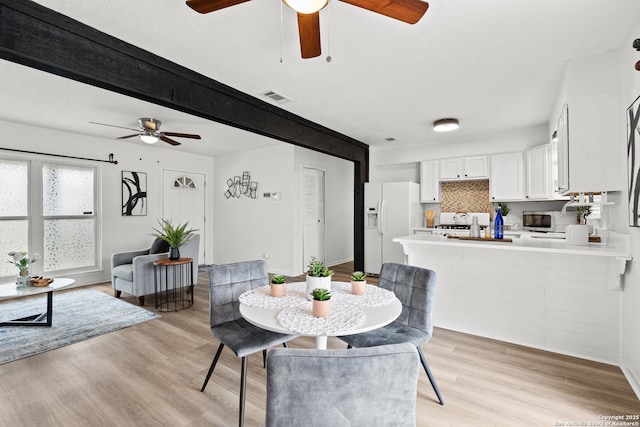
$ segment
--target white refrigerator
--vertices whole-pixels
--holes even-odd
[[[404,263],[404,255],[401,245],[392,241],[393,238],[413,234],[413,228],[422,226],[422,208],[420,202],[420,185],[412,182],[395,182],[378,184],[365,183],[365,232],[364,236],[365,250],[365,272],[371,274],[379,274],[382,264],[387,262]]]

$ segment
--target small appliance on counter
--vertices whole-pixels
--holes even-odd
[[[567,214],[564,216],[561,215],[561,211],[546,211],[542,212],[524,211],[523,214],[523,229],[526,231],[545,232],[552,233],[564,233],[567,225],[575,224],[575,216]]]

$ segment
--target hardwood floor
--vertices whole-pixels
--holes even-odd
[[[209,331],[208,316],[208,279],[206,274],[200,274],[193,307],[174,313],[163,313],[161,318],[31,357],[0,365],[0,426],[237,426],[240,362],[233,353],[225,349],[205,393],[199,391],[218,344]],[[424,372],[420,374],[417,401],[417,426],[557,426],[561,423],[599,423],[599,416],[640,414],[640,403],[618,367],[583,360],[436,328],[433,338],[423,349],[444,398],[446,405],[440,406]],[[245,426],[263,426],[265,417],[265,376],[260,353],[249,357]],[[291,342],[291,347],[314,348],[314,339],[300,338]],[[347,280],[351,265],[337,266],[335,280]],[[341,341],[329,337],[328,348],[345,348]],[[91,286],[112,296],[110,283]],[[123,300],[136,304],[138,299],[123,294]],[[146,308],[153,310],[150,300]]]

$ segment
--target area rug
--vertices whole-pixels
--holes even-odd
[[[48,351],[140,323],[160,317],[160,316],[141,307],[135,306],[93,289],[80,289],[68,292],[54,292],[53,297],[53,321],[51,327],[11,326],[0,327],[0,364]],[[0,321],[5,321],[41,313],[46,311],[46,293],[41,297],[8,301],[0,303]]]

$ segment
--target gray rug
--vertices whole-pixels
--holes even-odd
[[[71,344],[156,318],[160,316],[141,307],[135,306],[93,289],[80,289],[75,291],[65,292],[54,292],[53,297],[53,322],[51,327],[0,326],[0,364],[26,357]],[[39,297],[30,299],[11,300],[0,303],[0,322],[42,313],[46,310],[46,293]]]

